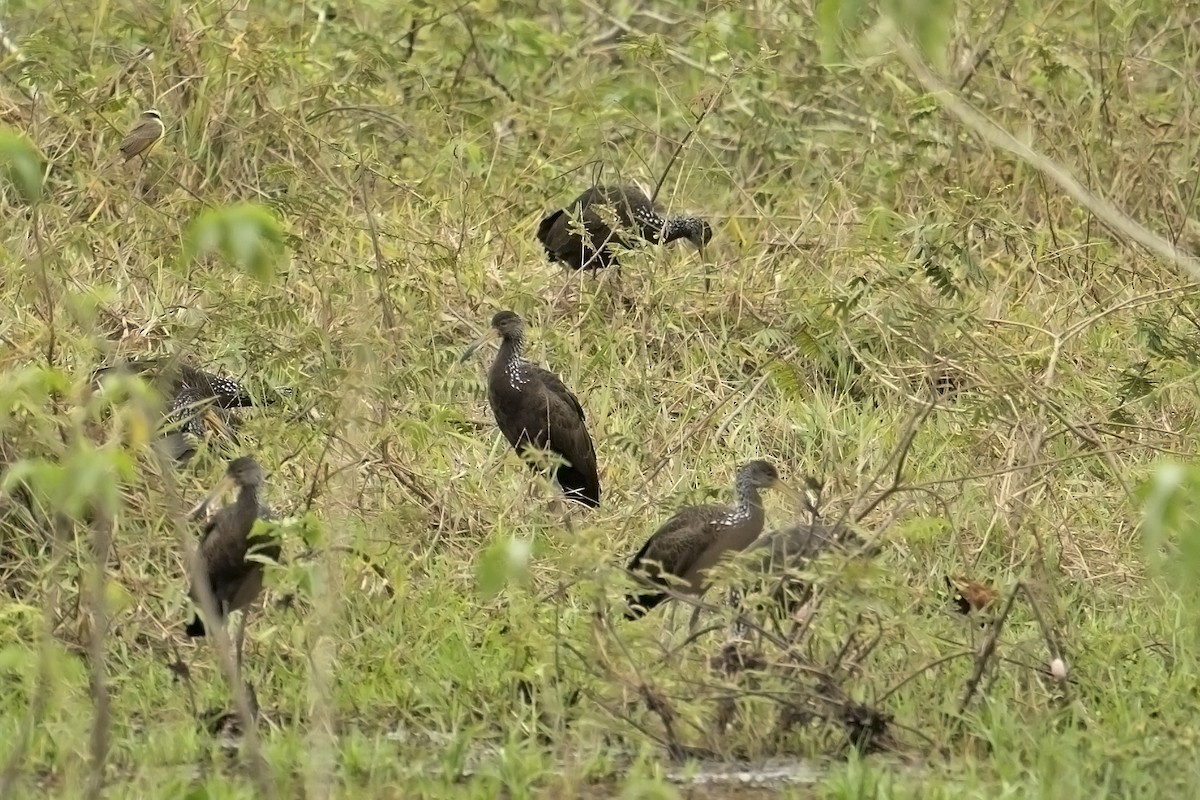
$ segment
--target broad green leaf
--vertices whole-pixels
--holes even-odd
[[[104,586],[104,601],[108,614],[115,615],[123,613],[134,607],[135,603],[132,595],[124,585],[114,580],[108,580]]]
[[[1158,467],[1149,484],[1144,505],[1143,535],[1147,561],[1156,566],[1178,591],[1189,594],[1195,592],[1200,571],[1200,510],[1197,506],[1197,499],[1200,495],[1200,469],[1173,462],[1165,462]]]
[[[908,0],[901,5],[906,12],[904,19],[908,20],[918,44],[926,56],[937,67],[944,68],[947,58],[946,47],[950,34],[950,28],[954,12],[954,0]]]
[[[28,203],[35,204],[40,201],[42,194],[44,169],[41,158],[37,150],[29,140],[21,134],[5,129],[0,129],[0,172],[6,181],[12,184]]]
[[[1182,465],[1171,461],[1160,465],[1153,475],[1144,507],[1144,535],[1149,554],[1152,559],[1157,548],[1166,543],[1177,524],[1180,510],[1181,491],[1186,481],[1186,471]]]
[[[493,542],[481,556],[477,569],[477,579],[479,592],[484,598],[496,595],[509,583],[526,575],[533,547],[529,540],[512,537]]]
[[[244,270],[262,283],[270,283],[274,278],[275,271],[285,252],[284,233],[280,222],[268,208],[254,203],[240,203],[235,205],[205,211],[192,222],[186,233],[182,257],[185,262],[190,262],[217,252],[236,267]]]

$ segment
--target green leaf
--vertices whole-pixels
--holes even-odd
[[[284,233],[281,224],[269,208],[253,203],[241,203],[234,205],[205,211],[191,223],[185,236],[182,259],[189,263],[215,252],[262,283],[273,282],[276,267],[285,254]]]
[[[527,573],[528,565],[532,552],[532,543],[526,539],[511,537],[493,543],[487,548],[481,557],[477,568],[476,577],[480,594],[485,598],[495,596],[510,582],[524,577]]]
[[[22,197],[30,204],[35,204],[40,201],[42,194],[44,167],[38,151],[26,137],[14,131],[0,128],[0,174],[15,187]]]
[[[1145,490],[1143,536],[1147,562],[1155,567],[1156,571],[1165,578],[1188,605],[1192,616],[1200,600],[1200,584],[1196,579],[1200,572],[1200,468],[1173,462],[1164,462],[1158,467]]]
[[[950,36],[950,24],[954,17],[954,0],[909,0],[913,30],[919,46],[935,66],[944,68],[947,61],[946,47]]]
[[[840,61],[843,53],[841,44],[845,36],[861,30],[866,4],[865,0],[817,0],[816,17],[822,62],[827,65]]]

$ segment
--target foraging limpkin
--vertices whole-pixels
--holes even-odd
[[[707,571],[728,553],[744,550],[760,536],[764,527],[765,515],[759,491],[763,489],[777,489],[800,503],[802,496],[782,482],[774,465],[764,460],[753,460],[741,467],[736,478],[737,505],[733,507],[709,505],[684,508],[659,527],[629,562],[627,570],[650,588],[645,593],[627,596],[627,619],[638,619],[667,599],[668,575],[683,582],[675,588],[681,592],[700,596],[707,587]]]
[[[870,557],[879,551],[877,546],[868,544],[851,529],[842,525],[799,522],[765,534],[748,548],[745,556],[751,570],[758,574],[752,577],[752,582],[762,589],[769,575],[776,583],[771,593],[773,599],[787,614],[806,601],[811,593],[811,586],[793,573],[826,552],[857,553]],[[733,605],[741,605],[741,589],[731,586],[730,599]]]
[[[632,244],[630,233],[652,243],[665,244],[685,237],[700,250],[702,258],[704,248],[711,238],[712,230],[708,222],[693,216],[662,216],[645,193],[635,186],[593,186],[582,193],[567,207],[553,212],[541,221],[537,234],[551,261],[564,263],[572,270],[601,268],[618,265],[618,259],[612,245],[627,248]],[[580,235],[580,225],[585,235]]]
[[[512,311],[500,311],[492,318],[490,331],[467,348],[460,361],[465,361],[490,337],[498,334],[503,340],[488,373],[488,400],[501,432],[533,468],[539,468],[539,459],[531,450],[548,451],[562,458],[564,462],[555,468],[555,479],[567,498],[591,507],[599,506],[600,488],[596,455],[586,425],[584,412],[577,398],[556,375],[522,358],[526,333],[524,321]]]
[[[198,549],[199,566],[213,596],[218,616],[217,624],[223,624],[229,612],[244,609],[255,600],[262,588],[263,566],[259,561],[247,560],[247,554],[252,552],[277,561],[282,550],[279,542],[267,535],[250,535],[257,519],[273,519],[273,512],[262,502],[263,470],[252,456],[242,456],[231,461],[222,480],[196,508],[194,513],[203,514],[210,503],[233,485],[239,490],[235,501],[214,513],[206,522]],[[199,637],[207,635],[202,609],[198,607],[194,619],[186,628],[188,637]],[[237,662],[240,667],[246,617],[244,613],[238,629],[236,646]],[[189,592],[194,601],[200,604],[194,585]]]
[[[236,444],[236,418],[227,411],[232,408],[253,406],[255,402],[246,390],[234,380],[207,372],[179,359],[162,358],[126,361],[97,369],[92,373],[92,382],[98,385],[105,376],[115,374],[135,374],[151,378],[153,384],[166,401],[164,439],[169,455],[178,461],[188,461],[195,453],[195,441],[207,437],[210,433]]]

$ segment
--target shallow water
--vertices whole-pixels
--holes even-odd
[[[812,785],[821,779],[824,771],[813,763],[795,759],[770,759],[758,764],[749,764],[737,762],[696,762],[667,770],[666,777],[674,783],[702,786],[719,786],[726,787],[739,786],[769,788],[784,785]]]
[[[773,758],[754,763],[736,761],[694,760],[664,769],[664,777],[673,784],[707,790],[699,792],[689,791],[688,798],[727,797],[749,800],[753,798],[775,796],[779,788],[811,786],[823,777],[825,770],[812,762],[799,759]],[[500,747],[483,744],[468,755],[460,776],[466,778],[478,771],[480,765],[501,756]],[[442,738],[424,732],[415,735],[402,729],[387,735],[393,741],[410,742],[416,739]],[[617,760],[631,762],[635,755],[629,752],[623,759],[619,755]],[[444,736],[448,745],[451,737]]]

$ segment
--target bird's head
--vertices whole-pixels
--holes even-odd
[[[695,225],[690,227],[687,237],[698,249],[702,251],[712,238],[713,232],[711,225],[704,219],[694,219]]]
[[[263,469],[256,459],[251,456],[242,456],[230,461],[226,471],[226,478],[239,487],[256,487],[262,485],[264,478]]]
[[[804,499],[803,495],[783,482],[776,467],[768,461],[759,459],[751,461],[741,467],[738,473],[737,482],[739,488],[756,490],[767,489],[773,489],[780,492],[799,503],[803,503]]]
[[[241,456],[230,462],[223,477],[207,496],[196,505],[190,512],[191,518],[199,518],[205,516],[210,505],[227,491],[233,488],[245,488],[256,489],[260,488],[264,480],[264,475],[261,465],[251,456]]]
[[[506,310],[495,313],[491,321],[489,331],[469,345],[460,359],[460,363],[471,357],[482,345],[495,336],[499,336],[506,341],[523,342],[525,335],[525,324],[521,317],[512,311]]]
[[[491,327],[495,333],[505,339],[518,338],[524,338],[525,325],[520,316],[511,311],[500,311],[494,315],[491,321]]]

